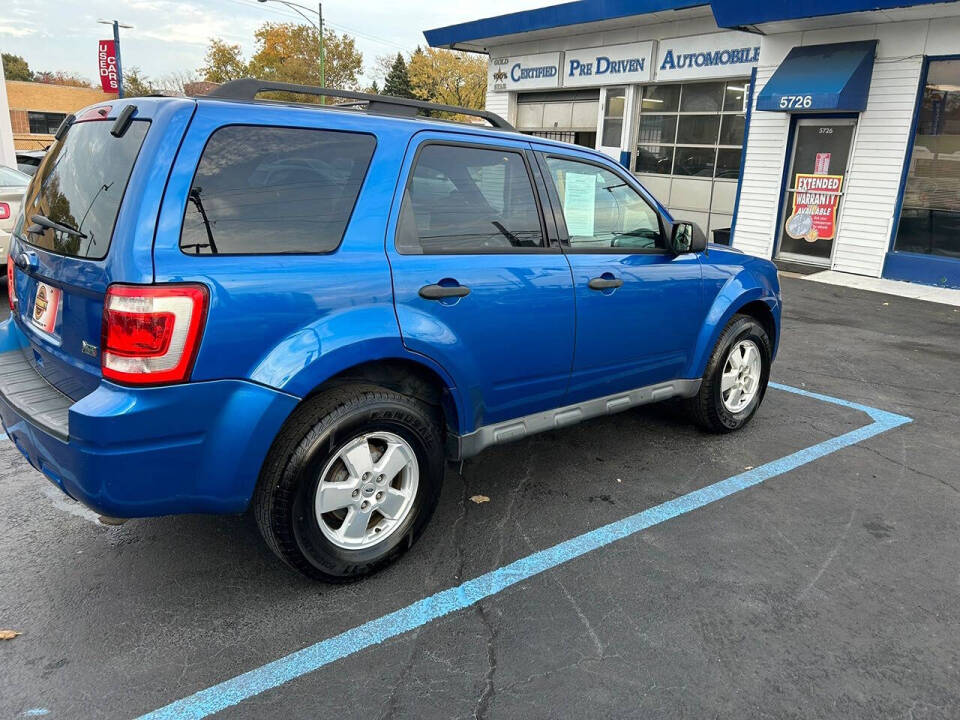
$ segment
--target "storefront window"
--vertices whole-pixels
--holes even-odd
[[[960,60],[930,62],[917,122],[917,128],[904,191],[902,210],[895,245],[895,250],[960,258]]]
[[[735,179],[739,177],[744,121],[746,80],[727,82],[694,83],[678,85],[652,85],[643,88],[640,107],[637,151],[634,166],[635,172],[712,178]]]

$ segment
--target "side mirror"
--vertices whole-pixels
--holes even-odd
[[[688,222],[678,222],[673,225],[670,246],[671,251],[678,255],[680,254],[701,252],[706,249],[706,240],[705,236],[698,237],[693,224]]]

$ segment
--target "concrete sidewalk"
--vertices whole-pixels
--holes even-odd
[[[960,290],[878,278],[874,278],[836,271],[829,270],[808,275],[790,275],[812,281],[873,292],[960,307]]]

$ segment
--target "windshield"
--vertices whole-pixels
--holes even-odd
[[[0,165],[0,186],[9,187],[24,187],[29,183],[31,178],[27,175],[17,170]]]
[[[38,247],[68,256],[101,259],[106,256],[118,211],[125,188],[149,125],[147,121],[133,121],[123,136],[118,138],[111,135],[112,122],[93,121],[77,123],[70,128],[64,140],[52,147],[29,188],[24,206],[23,236],[26,241]]]

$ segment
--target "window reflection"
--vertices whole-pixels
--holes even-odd
[[[902,209],[895,245],[895,250],[960,258],[960,60],[931,61],[918,115],[916,134],[904,192]]]
[[[749,80],[738,80],[726,82],[692,83],[669,85],[652,85],[642,88],[634,172],[736,180],[739,176],[745,120],[744,112]]]

